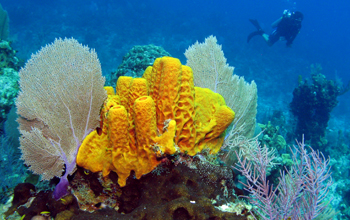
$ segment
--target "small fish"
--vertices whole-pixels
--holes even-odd
[[[64,199],[62,198],[60,199],[64,205],[65,204],[68,202]]]
[[[48,211],[42,211],[40,214],[44,216],[50,216],[50,212]]]

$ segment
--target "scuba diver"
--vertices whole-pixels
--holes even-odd
[[[302,13],[298,11],[292,12],[288,10],[284,10],[283,15],[283,16],[273,23],[272,27],[276,29],[269,35],[264,32],[260,26],[257,20],[249,19],[249,20],[257,29],[258,30],[253,32],[248,36],[247,43],[248,41],[248,44],[252,37],[259,35],[262,36],[268,45],[271,46],[279,40],[286,40],[286,47],[290,47],[293,41],[299,32],[301,28],[301,23],[303,19],[303,15]]]

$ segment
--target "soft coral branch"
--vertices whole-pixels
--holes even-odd
[[[262,147],[257,143],[258,146],[251,152],[252,160],[247,160],[247,158],[241,159],[236,151],[236,155],[238,159],[235,169],[243,174],[247,179],[246,183],[241,182],[245,187],[245,188],[252,196],[247,198],[249,198],[252,204],[253,204],[260,208],[256,211],[259,215],[264,216],[268,216],[268,219],[278,219],[278,211],[276,208],[277,197],[276,194],[277,187],[274,189],[267,179],[267,171],[268,167],[272,165],[272,161],[274,158],[274,156],[269,154],[267,146]]]
[[[279,184],[275,187],[268,182],[267,177],[267,169],[272,163],[274,157],[267,153],[268,151],[266,147],[261,147],[258,143],[258,147],[250,153],[252,160],[248,161],[247,158],[241,159],[236,152],[238,159],[235,169],[242,173],[247,179],[247,183],[242,183],[250,194],[249,201],[259,208],[255,211],[264,219],[312,219],[323,213],[327,207],[329,203],[322,202],[328,194],[328,190],[332,183],[329,163],[329,159],[325,159],[322,153],[315,151],[309,146],[310,153],[308,153],[303,138],[302,142],[297,142],[297,146],[294,146],[294,153],[291,148],[292,154],[293,164],[291,168],[280,173]]]

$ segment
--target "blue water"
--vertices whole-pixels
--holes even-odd
[[[323,74],[330,79],[340,78],[346,83],[350,78],[348,71],[350,67],[349,56],[350,52],[348,23],[350,16],[350,4],[345,1],[302,1],[298,2],[281,0],[263,1],[230,1],[222,0],[217,3],[213,1],[180,1],[172,2],[152,0],[148,1],[70,1],[66,0],[56,1],[25,1],[19,0],[15,1],[5,0],[1,2],[10,15],[10,33],[19,56],[26,59],[42,46],[53,41],[57,37],[73,37],[83,44],[96,49],[102,65],[103,73],[107,75],[117,68],[126,52],[134,46],[152,43],[163,47],[173,56],[178,58],[185,64],[185,58],[183,54],[190,45],[197,41],[204,41],[204,38],[214,34],[218,39],[218,43],[223,45],[223,49],[229,64],[236,67],[236,74],[245,76],[246,80],[256,80],[260,89],[260,97],[268,97],[272,95],[265,91],[263,83],[272,82],[279,92],[285,94],[290,93],[296,85],[297,75],[309,76],[309,66],[313,63],[321,63],[323,70]],[[304,19],[301,31],[295,40],[292,48],[286,48],[283,42],[278,42],[271,48],[264,44],[262,39],[255,38],[247,45],[246,36],[255,29],[247,19],[253,18],[258,20],[263,28],[267,33],[272,31],[270,24],[282,15],[284,9],[298,10],[304,13]],[[350,106],[346,105],[344,111],[339,110],[339,113],[346,113]],[[343,103],[350,100],[345,98]]]
[[[160,45],[173,54],[184,60],[183,51],[191,44],[197,40],[201,41],[209,35],[216,35],[223,46],[227,58],[243,55],[242,49],[248,47],[245,43],[247,34],[253,29],[247,18],[257,18],[268,33],[271,23],[281,15],[284,9],[295,9],[304,13],[303,27],[292,48],[288,50],[281,45],[269,48],[262,44],[258,44],[255,52],[270,56],[270,60],[275,55],[282,55],[286,58],[293,59],[302,59],[312,63],[317,62],[322,64],[326,74],[332,75],[336,69],[340,77],[345,77],[350,65],[347,61],[350,52],[349,37],[350,31],[347,27],[350,16],[350,4],[345,1],[303,1],[297,2],[276,0],[268,1],[228,1],[222,0],[217,3],[213,1],[181,1],[171,2],[153,0],[152,1],[98,1],[37,1],[5,0],[1,2],[9,14],[10,18],[11,35],[18,40],[19,45],[27,45],[25,49],[19,48],[26,57],[44,44],[53,41],[55,37],[74,37],[93,48],[99,53],[103,68],[107,71],[119,64],[111,64],[112,60],[119,62],[127,45],[152,43]],[[237,50],[238,45],[241,49]]]
[[[13,42],[12,46],[18,51],[18,57],[26,60],[44,45],[53,42],[55,38],[74,37],[81,43],[95,49],[101,62],[104,75],[108,76],[112,70],[116,70],[125,54],[135,45],[153,44],[161,46],[173,56],[179,58],[184,65],[186,61],[184,54],[185,50],[196,41],[203,42],[205,38],[211,35],[216,36],[221,45],[229,64],[235,67],[235,74],[245,77],[247,81],[255,80],[258,86],[259,102],[257,121],[263,121],[274,110],[282,110],[287,114],[292,97],[293,90],[298,84],[298,76],[310,77],[310,64],[319,63],[323,69],[322,73],[329,79],[340,80],[345,84],[350,80],[350,30],[349,26],[350,14],[350,2],[342,0],[309,0],[299,1],[277,0],[262,1],[254,0],[237,1],[231,0],[201,1],[197,0],[187,1],[168,1],[150,0],[146,1],[128,0],[121,1],[105,0],[96,1],[62,0],[57,1],[37,0],[4,0],[0,3],[8,12],[10,19],[10,38]],[[249,44],[245,41],[249,33],[255,30],[248,19],[258,19],[263,29],[268,33],[272,32],[271,23],[281,16],[284,9],[297,10],[304,14],[304,19],[300,33],[295,40],[291,48],[287,48],[284,42],[278,42],[271,47],[267,46],[261,37],[254,37]],[[340,104],[333,110],[329,127],[331,131],[350,131],[350,92],[338,98]]]

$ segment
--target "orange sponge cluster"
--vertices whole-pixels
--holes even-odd
[[[225,101],[222,96],[207,89],[200,88],[193,85],[193,74],[190,67],[182,65],[178,59],[169,57],[157,58],[152,67],[147,68],[142,78],[134,78],[123,76],[118,79],[115,95],[112,87],[106,87],[108,96],[101,111],[101,132],[95,131],[89,134],[82,143],[77,156],[77,164],[93,172],[103,171],[103,177],[108,175],[112,170],[118,174],[118,182],[120,186],[125,186],[127,179],[133,169],[137,178],[152,171],[160,162],[159,158],[166,154],[172,155],[179,151],[193,156],[204,149],[209,149],[211,153],[217,153],[222,145],[226,128],[231,124],[235,115],[233,111],[225,105]]]

